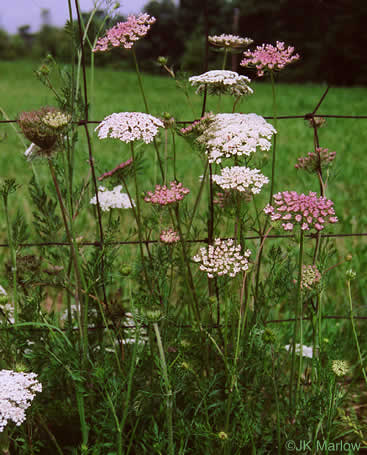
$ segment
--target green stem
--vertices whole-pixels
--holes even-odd
[[[146,113],[150,114],[149,113],[149,109],[143,86],[140,72],[138,63],[135,52],[134,47],[131,48],[136,71],[138,79],[138,82],[143,99]]]
[[[147,271],[145,261],[145,256],[143,250],[143,240],[142,233],[141,216],[140,199],[140,195],[137,176],[136,164],[134,152],[134,147],[133,142],[130,142],[131,154],[133,161],[134,179],[136,195],[136,220],[138,229],[139,245],[143,269],[144,274],[147,285],[152,291],[152,288]]]
[[[276,134],[274,134],[273,137],[273,143],[272,164],[271,189],[270,192],[269,204],[271,204],[274,191],[275,172],[276,158]],[[272,71],[270,71],[270,75],[272,87],[273,108],[273,112],[274,128],[277,129],[277,108],[276,99],[275,84],[274,75]]]
[[[188,288],[192,298],[194,302],[194,313],[199,324],[201,320],[199,307],[197,295],[195,289],[194,283],[190,266],[190,262],[187,254],[186,245],[183,235],[181,225],[178,204],[174,209],[175,214],[177,222],[177,227],[179,234],[182,250],[184,262],[186,266],[186,271],[188,282]]]
[[[353,311],[352,298],[351,293],[350,280],[347,280],[348,294],[349,304],[350,314],[350,318],[352,326],[354,338],[356,346],[358,353],[359,360],[362,372],[366,384],[367,386],[367,377],[364,366],[363,365],[363,361],[361,353],[360,347],[356,330],[354,320]]]
[[[174,455],[173,429],[173,395],[169,380],[166,361],[161,338],[159,328],[157,323],[153,323],[153,325],[157,341],[158,348],[160,356],[162,371],[165,384],[166,392],[166,412],[168,431],[168,445],[169,449],[168,452],[170,455]]]
[[[12,298],[14,311],[14,321],[16,325],[18,322],[18,306],[17,283],[17,266],[16,249],[13,241],[12,230],[10,222],[8,207],[8,195],[4,193],[3,199],[5,211],[7,229],[8,237],[8,241],[10,250],[11,260],[11,266],[13,282],[13,294]]]
[[[203,178],[201,182],[198,195],[195,201],[193,210],[190,219],[186,234],[188,236],[191,229],[194,218],[201,198],[205,183],[206,176],[209,164],[207,160],[205,166],[204,171]]]
[[[298,274],[297,287],[296,308],[294,330],[292,345],[292,362],[291,366],[290,387],[290,408],[292,412],[293,403],[296,408],[300,384],[300,380],[302,368],[303,350],[303,325],[302,294],[301,290],[302,276],[303,254],[304,238],[304,233],[305,232],[301,231],[300,236],[299,253]],[[299,355],[299,372],[297,380],[296,393],[294,403],[293,400],[294,397],[293,386],[295,372],[296,354],[296,342],[298,331],[298,326],[300,322],[300,335],[301,337]],[[293,411],[295,412],[295,408]]]

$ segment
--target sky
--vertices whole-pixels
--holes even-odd
[[[42,24],[41,15],[41,9],[48,9],[50,12],[50,24],[56,26],[63,26],[68,18],[68,0],[0,0],[0,27],[11,34],[17,33],[18,27],[25,25],[30,25],[32,33],[38,31]],[[120,0],[121,7],[118,10],[120,14],[125,15],[132,13],[138,13],[149,0]],[[107,0],[79,0],[80,7],[82,11],[90,11],[93,7],[95,2],[103,7]],[[74,0],[72,0],[74,6]]]

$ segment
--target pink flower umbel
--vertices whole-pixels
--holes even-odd
[[[170,183],[170,189],[166,185],[162,186],[158,185],[157,184],[154,192],[148,192],[146,197],[143,199],[147,202],[151,202],[152,204],[156,204],[164,206],[166,205],[175,203],[181,201],[190,191],[190,190],[182,186],[182,183],[177,183],[174,181]]]
[[[294,61],[298,60],[300,58],[299,54],[291,55],[294,51],[294,47],[288,46],[286,49],[284,42],[277,41],[275,47],[270,44],[264,44],[261,46],[257,46],[254,51],[244,51],[244,58],[239,65],[244,66],[255,66],[257,70],[257,75],[260,77],[264,75],[265,71],[277,71],[282,69],[287,65]]]
[[[105,52],[115,47],[123,47],[126,49],[132,48],[136,41],[145,36],[149,30],[151,25],[157,20],[147,14],[140,14],[138,17],[131,15],[126,22],[121,22],[116,25],[107,31],[106,35],[98,40],[94,49],[93,52]]]
[[[160,238],[161,242],[168,244],[177,243],[180,239],[180,237],[178,233],[176,232],[171,228],[167,229],[169,230],[163,230],[160,235]]]
[[[274,202],[274,206],[268,204],[263,211],[270,216],[272,221],[283,221],[282,226],[285,231],[292,231],[295,226],[299,225],[302,231],[314,229],[317,231],[322,231],[327,223],[335,223],[338,221],[333,208],[333,202],[323,197],[317,197],[316,193],[310,191],[309,195],[299,194],[293,191],[291,192],[286,191],[273,195]]]

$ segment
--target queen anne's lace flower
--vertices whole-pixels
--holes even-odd
[[[42,391],[42,385],[38,382],[36,373],[30,373],[16,372],[9,370],[0,370],[0,433],[2,432],[9,421],[13,421],[18,426],[26,420],[25,411],[30,405],[36,393]]]
[[[269,183],[269,179],[262,174],[258,169],[252,169],[245,167],[235,166],[233,167],[226,167],[221,170],[221,175],[213,175],[212,177],[214,182],[224,189],[231,189],[243,192],[250,192],[254,194],[259,194],[263,185]]]
[[[155,117],[149,114],[137,112],[123,112],[119,113],[114,113],[108,116],[96,127],[95,131],[98,131],[98,136],[100,139],[104,139],[108,137],[118,139],[126,143],[139,140],[143,140],[147,144],[153,141],[153,138],[157,135],[159,127],[164,127],[162,121]]]
[[[321,275],[319,271],[315,265],[303,265],[302,270],[301,288],[311,289],[315,287],[321,280]]]
[[[317,197],[316,193],[310,191],[309,195],[299,194],[293,191],[291,192],[286,191],[278,193],[273,196],[275,208],[269,204],[265,207],[264,212],[271,216],[271,221],[283,221],[282,226],[284,230],[291,231],[295,225],[300,225],[302,230],[307,230],[314,229],[317,231],[321,231],[326,223],[335,223],[338,221],[333,208],[333,202],[323,197]]]
[[[335,375],[340,377],[345,375],[348,373],[349,369],[349,365],[347,361],[343,360],[333,360],[332,363],[332,371],[333,371]]]
[[[301,350],[301,346],[300,344],[296,344],[295,351],[298,356],[302,351],[302,356],[304,357],[311,358],[312,360],[313,354],[313,349],[314,348],[303,345]],[[284,347],[287,351],[291,351],[292,349],[292,345],[288,345],[290,344],[284,346]]]
[[[189,80],[193,86],[198,86],[196,93],[198,94],[204,91],[206,86],[208,88],[208,92],[215,95],[226,94],[237,96],[249,95],[253,93],[253,91],[248,85],[251,81],[248,77],[239,75],[238,73],[232,71],[222,70],[212,70],[197,76],[190,77]]]
[[[126,22],[121,22],[116,25],[107,31],[106,36],[99,39],[97,42],[93,52],[104,52],[116,47],[123,47],[126,49],[132,48],[135,42],[146,35],[149,30],[151,25],[157,20],[145,13],[146,14],[140,14],[138,17],[131,15]]]
[[[208,39],[209,43],[214,46],[229,49],[239,49],[244,48],[250,45],[254,41],[249,38],[241,38],[240,36],[229,34],[222,34],[220,35],[209,36]]]
[[[248,157],[251,153],[255,153],[258,149],[262,151],[268,151],[271,146],[271,136],[276,133],[275,128],[264,120],[264,118],[256,114],[252,113],[250,114],[217,114],[214,119],[205,131],[196,139],[198,143],[206,146],[206,151],[210,163],[220,163],[222,158],[228,158],[234,156],[247,155]]]
[[[247,271],[249,266],[248,259],[251,254],[251,250],[246,250],[243,257],[241,254],[241,245],[234,245],[234,241],[231,239],[227,240],[215,239],[214,245],[209,245],[208,248],[200,248],[199,253],[193,257],[193,261],[200,263],[200,270],[207,273],[208,278],[214,278],[214,275],[222,276],[223,275],[228,275],[231,277],[235,277],[235,275],[241,271]]]
[[[294,51],[294,47],[288,46],[286,49],[284,42],[277,41],[275,47],[269,44],[264,44],[261,46],[257,46],[254,51],[244,51],[244,58],[239,65],[244,66],[255,66],[257,70],[257,74],[259,77],[263,76],[265,71],[273,71],[280,70],[290,63],[299,59],[300,58],[298,54],[292,55]]]
[[[154,192],[147,192],[147,196],[143,199],[147,202],[164,206],[170,204],[178,202],[184,198],[190,191],[189,189],[182,186],[182,183],[177,183],[174,181],[170,183],[170,187],[158,185],[157,184]]]
[[[104,211],[108,211],[112,208],[123,208],[125,209],[132,208],[130,200],[126,193],[121,193],[122,187],[121,185],[114,187],[112,191],[108,191],[105,187],[101,186],[98,189],[98,197],[101,208]],[[96,196],[95,196],[90,200],[90,204],[97,205]],[[134,206],[135,206],[134,200],[132,201]]]
[[[160,235],[160,238],[161,242],[169,244],[176,243],[180,240],[180,237],[178,233],[176,232],[171,228],[167,229],[169,230],[163,230]]]

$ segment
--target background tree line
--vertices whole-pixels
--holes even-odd
[[[367,2],[363,0],[271,0],[182,0],[176,6],[171,0],[153,1],[146,3],[145,11],[158,19],[149,33],[149,38],[140,41],[136,49],[140,60],[148,71],[161,71],[155,60],[160,56],[166,56],[175,70],[181,70],[197,73],[203,70],[205,57],[205,32],[207,27],[210,34],[233,33],[252,38],[254,42],[251,47],[265,43],[274,43],[278,40],[294,46],[296,50],[301,56],[302,61],[282,76],[282,80],[300,82],[308,81],[327,82],[334,85],[362,85],[367,83]],[[10,36],[4,31],[0,29],[0,59],[15,59],[21,57],[41,58],[50,53],[56,60],[68,62],[71,55],[70,41],[67,36],[70,26],[63,29],[44,24],[38,33],[30,35],[28,26],[20,27],[16,36]],[[105,55],[99,55],[94,64],[101,65],[109,64],[119,67],[127,68],[132,64],[127,53],[119,49]],[[88,35],[92,38],[105,18],[104,11],[97,11]],[[209,52],[209,68],[217,64],[219,57],[215,52]],[[118,15],[112,20],[107,20],[106,29],[115,23],[126,19]],[[244,72],[238,67],[240,56],[234,62],[234,69]],[[237,13],[237,27],[233,24]]]

